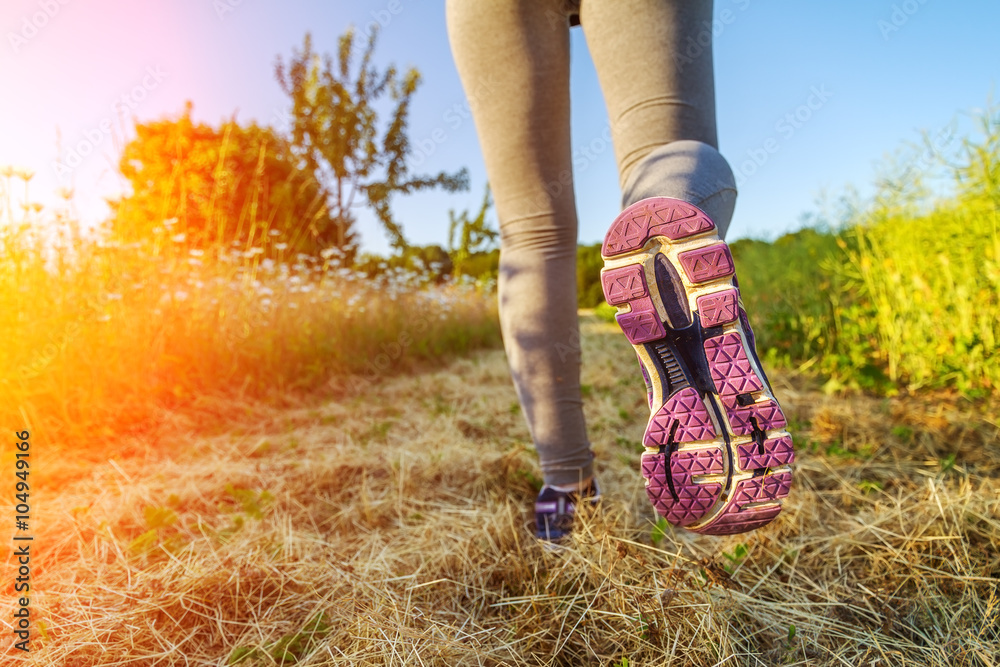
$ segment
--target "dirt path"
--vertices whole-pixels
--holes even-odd
[[[788,373],[772,377],[794,430],[798,460],[788,508],[775,523],[753,534],[719,539],[654,528],[655,514],[645,498],[637,462],[648,409],[631,349],[615,328],[587,316],[583,336],[585,406],[606,499],[597,513],[582,516],[574,544],[558,554],[541,550],[529,532],[537,466],[501,351],[485,351],[418,374],[345,385],[339,400],[255,415],[244,428],[214,435],[178,433],[174,445],[153,454],[150,446],[80,469],[44,497],[38,516],[38,557],[33,563],[33,665],[184,664],[273,664],[276,658],[308,664],[594,664],[671,665],[849,664],[994,665],[1000,648],[1000,542],[997,425],[974,409],[950,402],[827,397]],[[2,652],[9,664],[25,659],[7,635]],[[12,583],[16,564],[8,550],[1,577]],[[0,613],[10,623],[12,590]]]

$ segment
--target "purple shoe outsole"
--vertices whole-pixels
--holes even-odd
[[[647,386],[651,388],[650,415],[643,441],[642,471],[648,496],[658,513],[674,524],[704,534],[734,534],[756,529],[772,521],[780,512],[791,485],[791,464],[794,458],[791,436],[785,431],[786,421],[757,359],[753,335],[740,300],[732,256],[709,217],[693,205],[672,198],[650,198],[630,206],[617,217],[606,236],[602,251],[605,262],[601,280],[607,302],[618,308],[617,322],[636,350]]]

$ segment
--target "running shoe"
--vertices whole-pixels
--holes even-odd
[[[590,484],[583,491],[567,492],[559,490],[547,485],[542,488],[536,500],[535,506],[536,522],[536,537],[545,542],[556,543],[570,534],[577,505],[584,499],[595,504],[601,496],[596,480],[591,480]]]
[[[754,338],[741,300],[730,250],[720,238],[712,220],[696,206],[673,198],[658,197],[641,200],[625,209],[612,224],[603,244],[602,286],[607,303],[617,307],[616,321],[634,347],[651,390],[650,417],[644,434],[641,467],[648,497],[660,515],[673,524],[700,533],[721,535],[747,532],[769,523],[779,514],[791,484],[792,443],[784,417],[757,356]]]

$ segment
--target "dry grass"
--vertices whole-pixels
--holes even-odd
[[[348,388],[334,400],[291,409],[257,409],[242,426],[214,435],[177,428],[109,451],[107,459],[81,467],[53,451],[34,451],[37,507],[32,609],[36,633],[30,660],[36,665],[222,665],[242,654],[249,664],[276,664],[274,656],[303,664],[535,665],[996,665],[1000,646],[1000,493],[996,406],[962,404],[950,399],[847,399],[824,396],[793,375],[778,376],[776,389],[797,428],[798,472],[787,510],[776,523],[750,535],[720,538],[656,532],[637,469],[645,399],[630,348],[614,327],[587,317],[583,336],[587,413],[606,497],[599,511],[582,517],[572,545],[556,554],[541,549],[529,532],[537,466],[500,350],[479,352],[435,370]],[[25,661],[4,629],[3,659],[13,665]],[[9,626],[14,592],[7,591],[0,617]],[[13,582],[9,542],[0,578]]]
[[[168,236],[174,224],[167,220],[150,242],[124,244],[101,235],[65,241],[50,260],[36,227],[0,223],[0,320],[10,323],[0,350],[0,423],[12,428],[29,420],[50,444],[73,449],[90,449],[94,439],[112,439],[123,433],[139,435],[173,413],[220,408],[208,405],[218,396],[256,400],[315,390],[334,375],[356,372],[363,383],[382,376],[388,370],[499,342],[495,303],[488,286],[465,280],[435,281],[430,272],[387,270],[373,278],[349,267],[335,248],[316,256],[286,254],[281,234],[268,235],[246,250],[220,244],[205,250],[183,246],[184,233]]]

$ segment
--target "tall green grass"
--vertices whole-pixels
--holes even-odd
[[[950,140],[951,150],[944,154],[932,139],[926,142],[932,151],[911,151],[876,184],[874,193],[866,202],[853,195],[840,198],[840,215],[820,226],[805,228],[770,242],[745,238],[731,243],[743,299],[754,327],[759,351],[771,364],[809,370],[822,376],[830,389],[852,387],[889,394],[926,388],[950,388],[972,397],[983,396],[1000,388],[1000,113],[993,109],[977,117],[978,127],[963,141]],[[614,309],[604,304],[600,288],[600,245],[579,247],[578,276],[581,307],[598,306],[598,314],[612,321]],[[926,185],[936,181],[945,183],[944,194]]]
[[[911,169],[900,178],[882,179],[868,204],[849,206],[836,234],[806,229],[771,242],[741,241],[732,244],[743,296],[763,353],[773,362],[814,368],[830,378],[831,386],[847,385],[891,393],[899,390],[950,387],[969,395],[984,395],[1000,386],[1000,116],[986,114],[980,120],[980,137],[963,141],[957,155],[941,161],[954,184],[948,196],[935,198]]]

